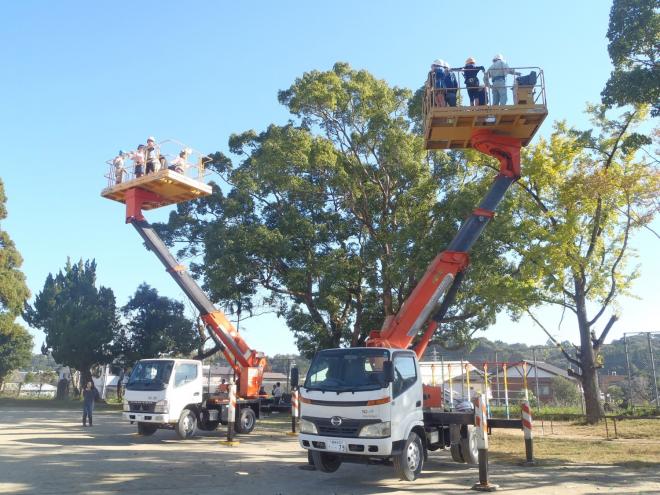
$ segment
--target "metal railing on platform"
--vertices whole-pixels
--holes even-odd
[[[468,87],[465,82],[471,78],[466,76],[464,68],[449,69],[445,74],[452,73],[455,77],[455,88],[452,83],[448,84],[445,75],[441,81],[437,79],[435,71],[430,71],[426,83],[423,107],[424,118],[435,109],[446,107],[479,107],[490,106],[494,108],[501,107],[510,107],[516,105],[539,105],[546,106],[546,99],[544,75],[543,70],[538,67],[511,67],[503,77],[499,71],[496,77],[486,71],[476,76],[478,85]],[[512,91],[512,100],[505,96]],[[499,103],[494,106],[493,102]]]
[[[211,159],[206,155],[194,149],[179,141],[172,139],[167,139],[157,144],[152,155],[151,163],[148,163],[146,149],[134,150],[119,153],[114,157],[104,162],[108,165],[107,172],[104,176],[107,180],[107,188],[113,187],[166,169],[194,180],[204,182],[204,178],[207,173],[206,165]]]

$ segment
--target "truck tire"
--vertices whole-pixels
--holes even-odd
[[[424,449],[422,441],[416,432],[412,431],[407,440],[401,453],[393,457],[393,464],[395,469],[401,480],[410,481],[414,481],[421,472],[424,464]]]
[[[218,421],[201,421],[198,423],[198,427],[200,430],[207,431],[215,431],[217,428],[220,422]]]
[[[240,410],[237,420],[234,424],[234,428],[237,433],[244,434],[248,434],[252,432],[256,424],[256,415],[252,409],[247,407]]]
[[[182,412],[178,422],[176,426],[176,432],[181,441],[192,437],[195,433],[197,425],[197,417],[194,411],[186,408]]]
[[[450,450],[451,456],[454,461],[458,463],[464,463],[465,461],[463,457],[460,444],[451,444],[450,446]]]
[[[465,463],[474,465],[478,464],[478,452],[477,437],[478,431],[476,427],[472,425],[466,425],[467,430],[466,435],[467,436],[461,435],[460,447],[462,456]]]
[[[138,434],[142,436],[150,436],[154,434],[158,428],[157,425],[149,423],[142,422],[138,422],[137,425]]]
[[[342,462],[340,457],[337,455],[330,454],[313,450],[311,452],[314,467],[318,470],[325,473],[332,473],[336,471],[340,466]]]

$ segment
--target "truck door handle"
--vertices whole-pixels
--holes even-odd
[[[421,401],[417,401],[416,403],[416,407],[421,407],[422,403]]]
[[[192,395],[194,396],[198,396],[201,394],[198,392],[196,392]]]

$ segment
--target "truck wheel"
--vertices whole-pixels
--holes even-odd
[[[157,429],[157,425],[149,423],[142,422],[138,422],[137,425],[138,434],[142,436],[150,436],[154,434],[158,428]]]
[[[342,462],[340,457],[337,455],[330,454],[313,450],[312,449],[311,454],[314,466],[318,470],[325,473],[332,473],[336,471],[340,466]]]
[[[256,416],[254,412],[251,408],[247,407],[240,410],[238,421],[235,422],[234,426],[235,432],[243,434],[248,434],[252,432],[255,426],[256,422]]]
[[[414,481],[422,470],[424,461],[424,450],[422,441],[418,435],[413,430],[409,435],[402,452],[393,458],[393,464],[395,469],[401,480],[410,481]]]
[[[477,437],[478,431],[476,427],[472,425],[467,425],[467,435],[465,436],[461,435],[460,445],[462,457],[467,464],[478,464],[478,450]]]
[[[458,463],[464,463],[465,461],[462,454],[460,444],[451,444],[450,446],[450,450],[451,456],[454,461]]]
[[[218,421],[201,421],[198,423],[198,427],[200,430],[207,431],[215,431],[217,428],[220,422]]]
[[[197,418],[195,412],[191,410],[186,408],[182,412],[176,427],[176,432],[180,439],[184,440],[194,436],[197,425]]]

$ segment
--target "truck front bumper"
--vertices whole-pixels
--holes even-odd
[[[331,437],[309,434],[299,434],[299,445],[304,449],[315,450],[334,454],[361,455],[367,457],[389,457],[392,453],[392,437],[378,438],[369,438],[361,437],[357,438]]]
[[[156,423],[160,424],[174,422],[177,420],[171,420],[168,414],[158,413],[149,413],[127,412],[123,412],[122,415],[123,419],[125,420],[137,422]]]

